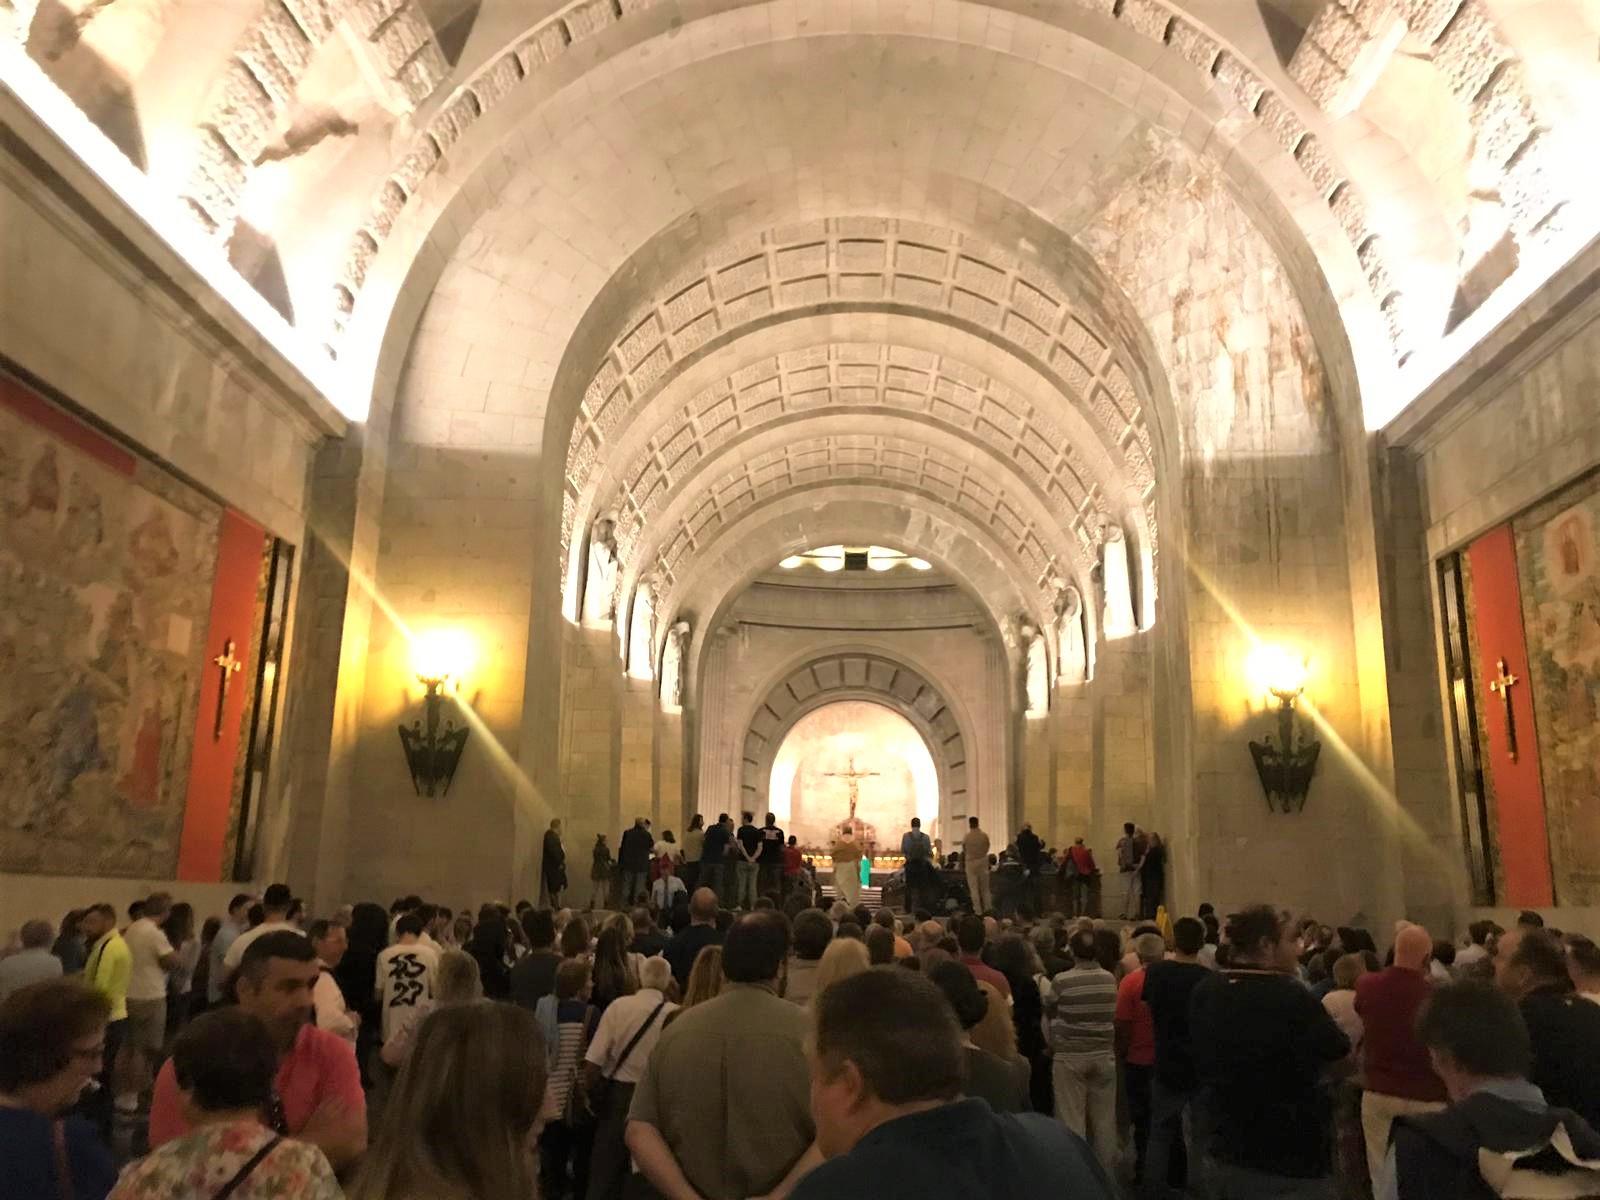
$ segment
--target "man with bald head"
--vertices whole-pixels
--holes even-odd
[[[687,987],[688,976],[697,956],[705,946],[722,944],[723,936],[717,925],[718,899],[716,892],[708,887],[700,887],[691,895],[689,904],[690,924],[673,936],[663,953],[669,964],[681,990]]]
[[[1427,929],[1407,922],[1396,931],[1393,966],[1361,977],[1356,984],[1355,1010],[1364,1024],[1362,1052],[1365,1089],[1362,1099],[1362,1124],[1371,1177],[1377,1179],[1387,1156],[1391,1126],[1396,1116],[1430,1113],[1443,1109],[1446,1099],[1445,1086],[1434,1071],[1428,1051],[1416,1034],[1417,1016],[1433,990],[1427,971],[1433,943]]]

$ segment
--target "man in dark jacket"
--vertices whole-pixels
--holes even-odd
[[[638,817],[632,826],[622,834],[618,851],[618,861],[622,882],[621,904],[625,908],[639,902],[648,887],[651,853],[653,842],[644,817]]]
[[[1508,1171],[1537,1172],[1546,1186],[1559,1182],[1573,1185],[1570,1191],[1543,1191],[1539,1194],[1600,1195],[1600,1169],[1585,1169],[1571,1159],[1600,1163],[1600,1136],[1574,1112],[1549,1105],[1540,1089],[1526,1078],[1533,1059],[1529,1031],[1512,999],[1484,983],[1469,980],[1436,989],[1422,1013],[1417,1032],[1452,1103],[1436,1114],[1398,1117],[1393,1126],[1388,1157],[1375,1182],[1376,1200],[1491,1200],[1505,1190],[1485,1178],[1479,1151],[1490,1152],[1482,1163]],[[1516,1155],[1514,1163],[1495,1156]]]
[[[1540,1088],[1551,1104],[1571,1108],[1593,1127],[1600,1127],[1600,1006],[1580,997],[1572,983],[1562,946],[1546,931],[1519,926],[1505,933],[1497,947],[1495,962],[1496,985],[1516,1000],[1532,1044],[1531,1082]]]

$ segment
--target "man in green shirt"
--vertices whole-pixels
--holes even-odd
[[[112,1120],[112,1069],[123,1044],[127,1023],[127,996],[132,970],[132,954],[117,928],[117,912],[111,904],[102,902],[91,907],[79,923],[88,950],[83,976],[86,983],[106,997],[110,1005],[110,1019],[106,1029],[103,1065],[98,1077],[99,1089],[83,1101],[83,1113],[97,1123],[106,1137],[110,1137]]]
[[[683,1012],[660,1036],[631,1104],[626,1136],[629,1151],[650,1181],[667,1200],[698,1196],[710,1200],[742,1200],[750,1196],[784,1196],[800,1177],[819,1162],[810,1110],[810,1086],[803,1044],[809,1030],[809,1013],[781,998],[789,941],[788,926],[775,911],[759,911],[742,918],[729,932],[723,945],[723,971],[729,984],[718,997]]]

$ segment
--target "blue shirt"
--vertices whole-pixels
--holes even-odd
[[[901,854],[907,861],[918,860],[927,860],[931,854],[931,840],[925,832],[920,830],[910,830],[902,837]]]
[[[0,1195],[1,1200],[54,1200],[63,1193],[57,1175],[51,1118],[27,1109],[0,1108]],[[91,1125],[79,1117],[64,1118],[65,1147],[74,1200],[103,1200],[118,1178],[113,1160]]]
[[[1036,1114],[997,1114],[981,1099],[967,1098],[892,1120],[870,1131],[847,1153],[824,1163],[801,1180],[791,1195],[793,1200],[859,1200],[863,1180],[869,1180],[873,1200],[1054,1200],[1113,1200],[1116,1192],[1083,1140],[1053,1119]]]

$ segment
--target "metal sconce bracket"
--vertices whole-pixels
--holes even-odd
[[[1274,689],[1272,694],[1278,699],[1278,743],[1269,735],[1265,739],[1248,743],[1270,811],[1298,812],[1303,810],[1321,748],[1320,741],[1308,737],[1302,728],[1297,745],[1294,738],[1295,708],[1300,691],[1281,691]]]
[[[452,720],[446,720],[440,730],[441,689],[445,678],[420,678],[427,689],[424,704],[425,730],[421,719],[409,726],[401,725],[398,730],[413,783],[418,795],[434,796],[447,794],[469,734],[467,726],[457,727]]]

